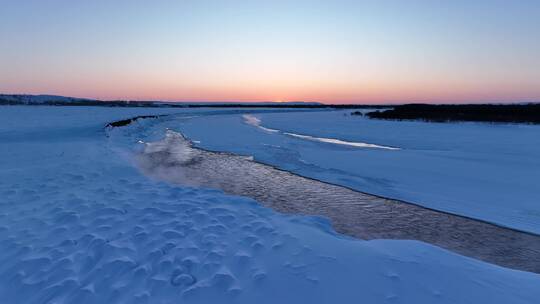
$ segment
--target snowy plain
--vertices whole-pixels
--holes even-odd
[[[164,138],[168,126],[177,124],[178,120],[158,119],[140,120],[127,127],[108,130],[103,127],[109,122],[141,115],[176,113],[195,118],[183,120],[182,127],[196,139],[195,129],[202,128],[201,134],[230,137],[245,145],[258,136],[260,145],[268,145],[265,137],[247,130],[260,131],[244,123],[240,114],[217,115],[219,110],[144,109],[132,108],[7,106],[0,109],[0,303],[386,303],[535,303],[540,296],[540,275],[507,269],[461,256],[421,242],[380,240],[372,241],[356,240],[335,234],[326,220],[315,217],[283,215],[263,207],[251,199],[226,195],[217,190],[173,186],[144,177],[132,164],[132,157],[140,142]],[[291,157],[276,147],[276,157]],[[202,144],[211,144],[209,138],[203,137]],[[391,142],[397,146],[404,147],[405,142]],[[279,127],[277,119],[270,127]],[[223,120],[233,120],[228,127]]]
[[[360,191],[413,203],[426,207],[469,217],[524,231],[540,234],[540,125],[469,123],[436,123],[405,121],[385,121],[350,115],[350,111],[315,111],[288,113],[257,113],[246,115],[225,115],[211,118],[204,116],[186,122],[182,121],[170,127],[183,133],[196,142],[198,146],[215,151],[225,151],[253,157],[258,161],[305,176],[347,187]]]

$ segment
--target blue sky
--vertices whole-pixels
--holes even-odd
[[[540,94],[540,1],[222,1],[24,1],[0,0],[0,69],[0,93],[45,93],[100,98],[229,101],[298,100],[349,103],[426,102],[539,101]]]

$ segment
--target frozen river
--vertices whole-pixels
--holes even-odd
[[[139,155],[138,164],[146,174],[173,183],[202,187],[219,188],[227,193],[251,197],[266,206],[285,213],[316,215],[328,217],[338,232],[361,239],[410,239],[424,241],[470,257],[511,268],[540,273],[540,237],[476,220],[433,210],[396,200],[386,199],[304,177],[253,161],[249,158],[225,153],[217,153],[195,148],[179,133],[168,131],[165,139],[147,145],[144,151]]]
[[[313,111],[277,113],[251,111],[242,113],[210,116],[206,115],[184,120],[172,118],[159,124],[186,135],[198,147],[213,151],[234,153],[238,155],[251,156],[257,161],[303,176],[350,188],[355,190],[413,203],[432,209],[460,215],[540,235],[540,192],[538,186],[540,175],[540,126],[519,124],[455,123],[430,123],[414,121],[384,121],[349,115],[350,111]]]

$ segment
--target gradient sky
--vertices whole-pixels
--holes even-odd
[[[441,1],[436,0],[312,1],[246,1],[194,1],[32,0],[0,0],[0,93],[54,94],[105,99],[201,101],[316,101],[331,103],[458,102],[483,102],[540,101],[540,0]]]

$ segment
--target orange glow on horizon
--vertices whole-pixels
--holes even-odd
[[[540,5],[533,1],[515,1],[510,5],[460,1],[442,5],[436,1],[396,1],[368,4],[364,1],[214,1],[210,4],[205,1],[130,1],[89,1],[11,1],[2,7],[2,47],[0,51],[0,93],[31,94],[49,94],[109,100],[213,101],[222,102],[298,101],[332,103],[402,103],[421,102],[442,103],[515,102],[540,101],[540,41],[538,37]]]

